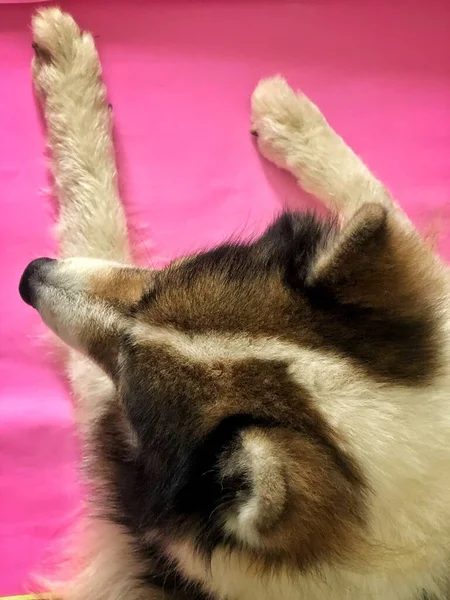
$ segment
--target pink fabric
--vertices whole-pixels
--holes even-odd
[[[450,258],[450,244],[445,232],[450,212],[450,39],[448,35],[450,4],[447,0],[375,0],[259,1],[253,0],[168,1],[67,0],[59,3],[96,34],[116,119],[122,183],[127,207],[144,260],[147,252],[160,264],[177,255],[219,242],[235,233],[260,231],[283,204],[306,206],[291,178],[259,158],[249,134],[249,95],[260,77],[281,72],[315,99],[338,130],[392,190],[414,221],[422,228],[440,232],[442,254]],[[2,58],[0,129],[1,244],[0,395],[0,594],[16,594],[25,588],[29,574],[52,555],[52,548],[72,523],[81,499],[76,477],[77,451],[72,422],[72,409],[64,382],[39,340],[41,329],[37,315],[18,298],[17,283],[28,260],[56,251],[51,237],[52,209],[42,189],[47,187],[43,137],[32,93],[29,70],[31,56],[29,22],[34,6],[9,4],[0,7],[0,54]]]

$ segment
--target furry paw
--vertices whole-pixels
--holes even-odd
[[[100,65],[93,38],[89,33],[81,32],[77,24],[71,16],[57,8],[46,8],[38,11],[32,20],[33,41],[32,45],[35,53],[32,65],[34,82],[38,91],[45,95],[64,81],[64,78],[74,71],[85,76],[99,77],[101,70]]]
[[[257,137],[259,149],[264,156],[282,168],[291,168],[295,157],[308,142],[308,138],[312,136],[318,127],[322,126],[324,119],[317,107],[305,96],[294,92],[282,77],[278,76],[260,82],[253,93],[252,98],[252,116],[251,133]]]

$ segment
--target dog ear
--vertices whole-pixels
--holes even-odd
[[[263,552],[267,561],[276,560],[277,556],[302,568],[326,556],[342,555],[359,527],[364,510],[364,483],[357,464],[314,432],[307,429],[295,431],[285,428],[254,427],[242,432],[238,440],[223,456],[219,466],[224,492],[225,510],[221,516],[222,527],[226,535],[242,546],[257,553]]]
[[[395,250],[392,246],[387,210],[383,206],[376,204],[364,204],[338,235],[332,238],[324,249],[318,253],[306,278],[306,287],[309,294],[319,300],[333,299],[344,304],[371,305],[391,301],[389,290],[392,283],[397,284],[398,265],[395,259]]]
[[[231,493],[233,500],[227,513],[225,521],[225,531],[241,542],[251,547],[259,547],[261,539],[261,535],[275,525],[284,510],[287,498],[287,487],[283,465],[275,444],[267,433],[260,429],[254,428],[242,433],[239,439],[227,453],[222,457],[220,467],[221,478],[227,488]]]
[[[434,371],[437,365],[436,321],[437,311],[432,308],[438,306],[443,281],[438,261],[414,229],[398,219],[393,212],[379,204],[364,204],[353,217],[316,255],[309,267],[305,280],[304,292],[315,314],[320,332],[325,340],[330,339],[348,355],[356,357],[358,361],[376,375],[410,384],[423,384]]]
[[[330,237],[327,245],[317,253],[309,268],[305,281],[306,290],[310,297],[320,302],[332,301],[336,304],[356,306],[385,311],[402,316],[411,316],[418,317],[429,311],[430,303],[436,300],[436,294],[442,291],[442,273],[437,259],[412,226],[407,226],[397,218],[394,212],[378,204],[368,203],[360,208],[337,236]]]

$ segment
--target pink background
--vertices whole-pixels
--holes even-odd
[[[302,87],[320,105],[333,124],[392,190],[414,221],[426,232],[440,233],[440,251],[449,259],[450,243],[445,233],[450,211],[450,3],[446,0],[306,0],[302,1],[266,0],[153,1],[70,0],[59,3],[96,34],[116,119],[122,186],[135,237],[144,261],[149,254],[158,265],[172,257],[218,242],[236,232],[251,233],[262,229],[283,204],[305,206],[306,202],[290,178],[259,158],[249,132],[249,95],[260,77],[280,72],[286,75],[294,86]],[[31,258],[54,253],[51,205],[43,191],[48,186],[44,156],[44,141],[28,75],[31,56],[29,23],[33,4],[0,4],[0,195],[2,206],[0,225],[1,254],[0,283],[0,594],[18,593],[25,588],[29,573],[48,561],[78,511],[80,496],[76,477],[77,451],[73,430],[71,405],[64,382],[39,338],[42,331],[37,315],[19,300],[17,285],[22,270]]]

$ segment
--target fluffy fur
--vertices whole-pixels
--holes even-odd
[[[60,261],[34,261],[24,273],[20,286],[22,298],[37,309],[50,328],[71,347],[66,364],[78,411],[90,497],[85,533],[73,551],[74,577],[59,591],[65,600],[155,600],[161,598],[235,600],[413,600],[450,598],[450,538],[449,281],[447,267],[432,253],[384,187],[332,129],[316,106],[278,77],[260,83],[252,97],[252,130],[264,155],[292,173],[303,187],[340,215],[322,222],[312,215],[285,214],[257,241],[220,247],[173,264],[159,272],[131,267],[125,218],[117,190],[109,110],[93,39],[58,9],[44,9],[33,20],[34,49],[33,76],[44,108],[59,204]]]

